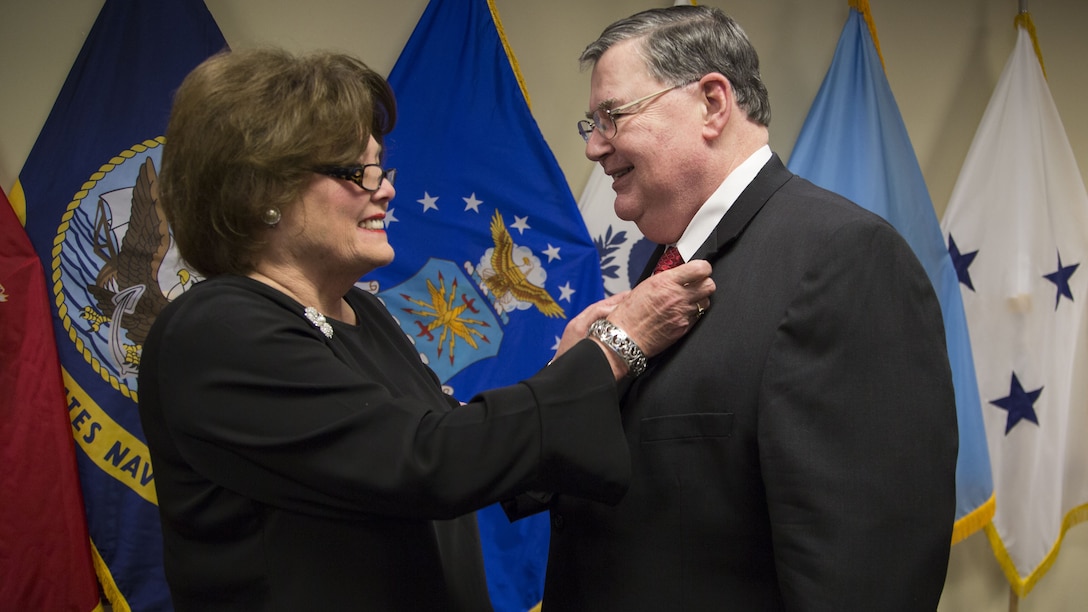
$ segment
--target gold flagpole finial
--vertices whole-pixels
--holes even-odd
[[[1030,35],[1035,52],[1045,79],[1046,77],[1046,71],[1034,24],[1030,14],[1025,8],[1026,0],[1020,0],[1020,11],[1014,19],[1014,27],[1023,27]]]
[[[880,46],[875,24],[871,12],[868,0],[848,0],[849,7],[856,9],[863,17],[867,25],[876,50],[881,62],[882,67],[886,72],[886,67]]]

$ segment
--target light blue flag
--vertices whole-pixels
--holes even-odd
[[[144,1],[140,0],[106,0],[26,161],[12,195],[26,211],[26,228],[48,278],[57,341],[88,522],[99,581],[114,610],[152,611],[172,608],[163,572],[161,536],[153,470],[137,412],[137,377],[143,340],[160,309],[194,280],[179,262],[161,221],[154,185],[173,93],[188,72],[207,57],[225,48],[226,42],[203,0]]]
[[[396,196],[387,217],[389,239],[397,254],[393,263],[365,277],[361,283],[383,301],[453,396],[465,401],[477,392],[530,377],[548,362],[569,319],[603,295],[599,258],[565,180],[532,115],[514,62],[504,42],[495,9],[488,0],[431,0],[388,78],[398,99],[398,124],[385,141],[386,165],[397,168]],[[547,513],[510,523],[497,505],[478,513],[490,594],[496,611],[525,611],[541,601],[549,535]]]
[[[959,452],[956,476],[957,502],[953,542],[958,542],[988,524],[994,513],[993,486],[977,381],[958,280],[914,151],[888,82],[869,26],[867,2],[860,11],[853,4],[829,69],[799,135],[788,165],[792,171],[819,185],[840,194],[885,218],[903,235],[923,265],[940,300],[955,391],[959,432]]]

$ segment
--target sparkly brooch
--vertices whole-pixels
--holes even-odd
[[[332,326],[327,321],[325,316],[312,307],[306,307],[304,313],[305,317],[328,338],[332,338],[334,333]]]

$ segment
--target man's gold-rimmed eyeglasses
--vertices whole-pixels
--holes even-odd
[[[616,121],[620,116],[632,115],[643,109],[628,110],[637,105],[662,95],[670,91],[684,86],[685,84],[674,85],[647,95],[613,109],[601,108],[587,115],[587,119],[581,120],[577,123],[580,136],[587,142],[594,131],[599,131],[604,138],[613,139],[619,130]]]

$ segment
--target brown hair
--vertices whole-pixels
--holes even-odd
[[[310,168],[332,165],[355,165],[372,135],[380,142],[395,124],[396,110],[392,91],[385,79],[355,58],[342,54],[323,52],[300,56],[276,49],[255,49],[220,53],[203,62],[188,75],[176,92],[163,150],[160,177],[161,201],[180,254],[192,268],[207,277],[230,273],[243,275],[253,269],[256,255],[263,246],[261,211],[274,207],[283,210],[295,204],[311,179]]]

